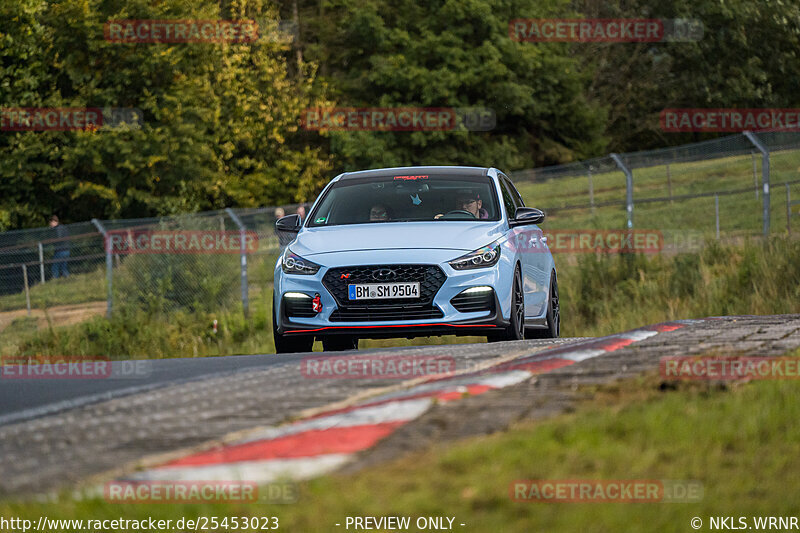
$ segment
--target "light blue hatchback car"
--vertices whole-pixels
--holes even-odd
[[[487,336],[489,341],[559,336],[560,318],[556,265],[538,226],[544,219],[544,212],[526,206],[510,179],[495,168],[439,166],[391,168],[344,173],[332,180],[317,198],[305,221],[298,214],[283,217],[275,223],[279,232],[297,233],[277,262],[274,277],[273,325],[276,353],[311,351],[315,337],[321,340],[326,351],[356,349],[360,338],[411,337],[450,334]]]

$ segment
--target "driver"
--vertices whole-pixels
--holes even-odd
[[[482,201],[479,194],[474,191],[467,189],[463,190],[460,190],[456,196],[456,200],[454,210],[466,211],[473,215],[475,218],[482,219],[488,219],[489,217],[488,211],[482,208]],[[433,218],[437,219],[443,216],[443,214],[438,214]]]
[[[370,216],[369,218],[371,222],[376,222],[387,221],[391,220],[391,214],[387,206],[383,204],[377,204],[372,206],[370,210]]]

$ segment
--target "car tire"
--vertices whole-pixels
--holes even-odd
[[[273,337],[276,354],[307,352],[311,352],[313,348],[314,336],[286,336],[277,332],[277,322],[274,307],[272,317],[273,327]]]
[[[336,335],[322,338],[323,349],[325,352],[334,351],[357,350],[359,341],[357,337],[350,335]]]
[[[560,306],[557,279],[556,272],[551,273],[550,291],[550,295],[548,299],[548,304],[546,316],[547,323],[547,327],[543,329],[530,329],[526,330],[526,339],[533,339],[558,338],[560,335],[560,327],[561,323],[560,316]]]
[[[510,317],[510,324],[503,331],[487,336],[488,342],[506,341],[521,340],[525,338],[524,329],[524,298],[520,267],[518,265],[514,274],[514,281],[512,287],[512,303]]]

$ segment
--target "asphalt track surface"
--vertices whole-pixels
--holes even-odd
[[[264,355],[151,361],[141,374],[89,380],[56,380],[48,379],[0,380],[0,498],[73,487],[90,479],[120,475],[145,459],[182,453],[258,427],[275,427],[322,408],[329,408],[404,384],[396,379],[311,379],[301,371],[303,358],[323,357],[328,354]],[[545,416],[561,411],[569,402],[570,394],[582,383],[604,383],[658,369],[660,356],[711,354],[778,356],[800,347],[800,314],[763,317],[727,317],[683,322],[677,331],[664,330],[633,345],[622,345],[611,353],[546,372],[523,383],[434,408],[359,457],[355,465],[369,466],[435,440],[446,440],[501,430],[517,420]],[[515,342],[413,347],[358,351],[358,355],[379,358],[401,355],[419,355],[452,358],[458,371],[520,360],[552,348],[553,341],[523,341]],[[606,339],[560,339],[556,342],[581,351]]]
[[[158,388],[213,377],[231,376],[237,373],[267,368],[274,365],[295,364],[310,354],[275,355],[271,354],[220,357],[147,360],[125,363],[118,361],[111,362],[111,369],[106,378],[98,379],[0,379],[0,426],[30,419],[126,395],[142,393]]]
[[[300,369],[304,358],[357,353],[340,352],[332,354],[312,353],[285,355],[262,355],[152,360],[145,372],[120,376],[117,370],[107,379],[4,379],[0,379],[0,495],[67,486],[85,477],[126,464],[143,456],[187,448],[259,425],[282,423],[301,412],[344,401],[355,395],[398,384],[398,379],[307,379]],[[359,355],[381,358],[402,355],[453,357],[457,371],[505,357],[530,353],[572,340],[558,339],[554,341],[530,341],[410,347],[358,351]]]

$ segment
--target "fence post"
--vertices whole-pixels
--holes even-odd
[[[752,132],[748,131],[743,132],[747,138],[762,154],[762,173],[763,195],[763,230],[764,236],[768,236],[770,228],[770,162],[769,151],[758,139]]]
[[[626,199],[627,221],[627,228],[629,229],[633,228],[633,210],[634,206],[633,199],[633,178],[631,170],[626,166],[624,164],[620,156],[613,152],[610,156],[624,173],[626,177]]]
[[[716,239],[719,240],[720,238],[720,227],[719,204],[719,195],[715,193],[715,207],[716,229]]]
[[[226,212],[238,227],[240,231],[241,249],[241,294],[244,316],[247,317],[249,312],[249,297],[248,293],[246,240],[245,237],[246,228],[241,220],[231,208],[225,208]]]
[[[592,167],[590,166],[587,171],[588,178],[589,192],[590,197],[591,213],[595,215],[595,204],[593,187],[592,172]]]
[[[752,162],[753,176],[755,195],[757,201],[759,197],[759,192],[757,174],[757,167],[755,153],[754,151],[751,151]]]
[[[112,295],[113,273],[112,250],[107,238],[107,232],[99,220],[94,217],[91,221],[102,235],[106,256],[107,297],[107,318],[111,318],[112,314]]]
[[[40,277],[41,283],[45,283],[45,271],[43,255],[43,247],[41,241],[38,244],[39,259],[40,273]]]
[[[29,284],[27,272],[27,264],[22,264],[23,274],[24,286],[26,298],[27,316],[31,317],[31,304],[30,297]]]
[[[669,162],[666,166],[666,171],[668,183],[668,189],[669,193],[670,203],[671,205],[673,202],[673,192],[671,178],[670,166]]]

